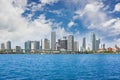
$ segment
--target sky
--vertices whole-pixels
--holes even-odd
[[[101,38],[101,44],[104,43],[108,46],[113,46],[116,44],[120,46],[120,0],[0,0],[0,43],[4,43],[9,40],[12,41],[13,47],[16,45],[24,46],[24,42],[28,40],[36,40],[40,41],[41,39],[46,38],[50,39],[50,35],[51,31],[56,31],[57,35],[57,38],[62,38],[63,36],[67,36],[71,34],[75,36],[75,40],[79,41],[80,46],[82,43],[82,38],[85,37],[87,38],[87,43],[89,46],[90,42],[90,33],[93,32],[96,34],[97,38]]]

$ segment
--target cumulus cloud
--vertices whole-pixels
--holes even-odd
[[[0,38],[1,36],[0,42],[5,42],[9,40],[10,40],[15,43],[14,44],[12,47],[14,48],[16,44],[17,45],[22,45],[23,48],[24,44],[24,41],[29,40],[37,40],[41,41],[39,40],[43,38],[48,38],[50,37],[50,33],[54,27],[55,26],[60,26],[60,23],[55,23],[54,20],[50,19],[46,19],[46,16],[43,14],[41,14],[38,18],[34,20],[30,20],[27,18],[22,16],[22,15],[27,8],[25,7],[28,6],[32,6],[30,7],[34,9],[32,10],[39,9],[37,8],[41,9],[41,7],[37,5],[37,7],[34,7],[35,3],[32,3],[27,5],[27,0],[10,0],[4,1],[6,0],[0,0],[0,33],[1,31]],[[56,27],[56,31],[59,31],[61,33],[67,34],[69,33],[65,32],[64,28],[58,27],[60,28]],[[43,3],[47,3],[45,4],[52,3],[57,0],[50,0],[52,1],[46,0],[42,0],[46,2],[41,2]],[[31,18],[33,16],[32,13],[29,17]],[[39,5],[41,5],[40,3]]]
[[[114,11],[115,13],[115,11],[120,12],[120,3],[117,3],[115,6]]]
[[[101,23],[101,28],[102,26],[101,30],[105,33],[109,33],[105,36],[118,36],[120,33],[120,18],[111,18],[113,19],[108,19],[110,20],[103,22],[105,23]]]
[[[5,42],[3,41],[11,40],[16,44],[20,45],[24,43],[24,41],[29,40],[39,40],[46,37],[49,38],[49,35],[51,31],[52,31],[54,27],[56,31],[59,32],[58,38],[63,36],[66,35],[72,34],[72,32],[66,32],[64,28],[61,26],[62,22],[56,23],[55,24],[54,20],[46,18],[45,14],[40,14],[40,15],[37,19],[33,20],[30,20],[35,13],[35,11],[39,11],[44,9],[46,4],[52,4],[57,2],[59,0],[40,0],[41,3],[37,3],[33,2],[29,4],[27,4],[27,0],[10,0],[4,1],[6,0],[0,0],[0,32],[3,34],[0,34],[1,40],[0,38],[0,42]],[[80,18],[83,22],[85,26],[89,29],[101,30],[103,33],[107,31],[105,30],[109,30],[109,33],[113,35],[112,36],[118,35],[120,32],[120,18],[112,18],[108,16],[107,15],[102,9],[103,9],[105,5],[100,1],[92,0],[73,0],[69,1],[67,0],[63,2],[69,3],[69,4],[65,4],[68,6],[71,3],[72,6],[71,7],[76,6],[74,14],[73,19],[68,23],[68,27],[71,27],[77,24],[73,21]],[[27,16],[29,17],[23,17],[22,14],[23,14],[25,10],[29,10],[29,9],[33,12]],[[51,11],[51,12],[58,15],[61,14],[61,11],[55,10]],[[119,11],[119,4],[116,4],[115,9],[115,11]],[[81,35],[77,35],[78,38]],[[77,33],[73,34],[76,35],[76,34]],[[70,9],[72,8],[68,8]],[[31,8],[28,8],[29,7]],[[78,39],[79,41],[79,38]]]
[[[106,38],[104,37],[113,36],[111,37],[115,36],[114,37],[119,35],[120,31],[120,19],[118,18],[113,18],[107,14],[106,10],[106,6],[102,1],[98,0],[90,0],[88,1],[86,0],[86,3],[85,1],[81,2],[78,1],[79,5],[82,4],[83,6],[77,9],[74,13],[73,20],[77,20],[78,19],[82,20],[83,23],[86,28],[95,32],[98,33],[98,30],[101,34],[101,37]],[[119,13],[120,6],[119,6],[120,4],[119,3],[115,5],[115,7],[114,11],[118,11]],[[75,4],[77,4],[76,2]]]
[[[108,18],[106,13],[100,10],[104,7],[104,4],[102,2],[98,2],[94,1],[93,3],[87,3],[83,9],[78,9],[75,13],[74,17],[72,18],[76,19],[80,19],[79,18],[83,20],[83,22],[85,25],[86,26],[90,29],[94,29],[94,28],[98,29],[102,27],[98,27],[102,24],[101,23],[105,22]]]
[[[14,7],[17,7],[22,9],[25,10],[27,4],[27,0],[13,0],[13,2],[12,2]]]
[[[85,23],[86,25],[87,23],[87,27],[90,29],[100,30],[102,32],[106,34],[107,33],[105,32],[109,30],[109,32],[106,32],[108,33],[111,35],[104,35],[107,36],[114,36],[118,35],[120,30],[120,25],[119,27],[120,23],[119,25],[120,19],[118,18],[112,18],[108,16],[106,12],[102,11],[103,7],[104,9],[104,4],[101,2],[96,2],[94,3],[86,4],[85,8],[84,9],[83,13],[80,13],[78,12],[80,16],[80,18],[82,18]]]
[[[39,40],[44,37],[48,37],[48,35],[51,31],[53,23],[50,19],[46,19],[46,18],[44,14],[39,16],[38,19],[34,20],[35,21],[30,21],[26,19],[26,18],[22,16],[23,11],[24,12],[27,0],[25,1],[25,0],[22,2],[26,1],[24,2],[26,3],[22,3],[20,0],[10,0],[6,1],[4,0],[0,0],[0,32],[3,34],[0,34],[1,39],[0,42],[5,42],[3,41],[11,40],[16,44],[24,44],[22,43],[26,40]]]

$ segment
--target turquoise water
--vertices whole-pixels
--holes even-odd
[[[6,54],[4,55],[0,55],[0,80],[120,80],[120,55],[118,54],[114,55],[116,54],[65,54],[53,55],[55,54],[48,55],[30,54]]]

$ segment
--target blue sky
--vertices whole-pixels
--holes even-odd
[[[65,35],[73,34],[76,38],[77,42],[78,40],[81,45],[82,39],[84,36],[87,37],[88,43],[89,45],[90,41],[90,33],[93,32],[97,35],[98,38],[101,38],[102,42],[100,43],[105,43],[112,46],[112,45],[116,44],[120,45],[119,43],[120,41],[120,0],[0,0],[0,30],[2,34],[0,34],[1,39],[0,42],[4,42],[8,40],[10,40],[14,42],[14,44],[16,44],[20,45],[24,43],[24,41],[29,40],[39,40],[46,37],[50,39],[50,32],[54,29],[57,33],[57,37],[60,38]]]

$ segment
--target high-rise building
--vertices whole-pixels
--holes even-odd
[[[33,52],[34,54],[35,50],[35,42],[33,40],[31,43],[31,52]]]
[[[79,51],[79,45],[77,41],[74,41],[74,51]]]
[[[25,53],[30,53],[31,51],[31,41],[26,41],[25,44]]]
[[[86,38],[84,36],[82,46],[83,50],[86,50]]]
[[[36,50],[40,50],[40,42],[39,41],[35,41],[35,45],[36,49],[35,47]]]
[[[69,51],[73,51],[74,49],[74,36],[73,35],[69,35],[68,37],[67,46],[67,50]]]
[[[57,50],[67,50],[67,40],[65,36],[62,40],[60,39],[58,39],[58,45]]]
[[[50,41],[47,39],[43,39],[42,42],[42,50],[49,50],[50,48]]]
[[[103,44],[103,49],[105,49],[105,44]]]
[[[5,44],[3,43],[1,43],[1,50],[5,50]]]
[[[96,50],[98,50],[100,45],[100,39],[96,40]]]
[[[16,50],[15,48],[16,51],[14,52],[18,53],[22,53],[22,50],[20,46],[16,46]]]
[[[100,39],[97,39],[96,41],[96,37],[94,33],[93,32],[91,36],[92,42],[92,51],[97,51],[99,49],[100,43]]]
[[[6,45],[7,49],[7,50],[11,50],[11,41],[7,41]]]
[[[92,45],[91,43],[92,47],[91,46],[92,49],[90,50],[95,51],[96,51],[96,37],[94,33],[91,34],[91,39]]]
[[[56,33],[57,32],[53,31],[51,33],[51,50],[56,50]]]
[[[32,52],[36,52],[39,51],[40,47],[40,42],[38,41],[32,41],[31,44],[31,48]]]

